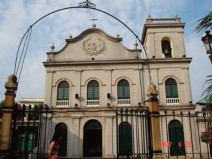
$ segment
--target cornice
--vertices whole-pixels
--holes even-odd
[[[112,65],[110,64],[146,64],[146,59],[128,59],[124,60],[96,60],[86,61],[88,60],[82,61],[53,61],[43,62],[43,63],[45,67],[58,66],[62,66],[79,65],[95,65],[108,64]],[[148,62],[150,64],[159,64],[176,63],[190,63],[192,59],[193,58],[168,58],[170,59],[165,58],[162,58],[158,59],[149,59]]]
[[[143,31],[141,39],[142,45],[144,45],[144,43],[147,31],[147,28],[174,28],[178,27],[177,28],[181,27],[183,28],[185,27],[185,23],[146,23],[145,25],[144,23]]]

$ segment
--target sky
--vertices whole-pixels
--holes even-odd
[[[107,15],[94,10],[78,8],[79,9],[69,9],[58,12],[47,17],[35,24],[32,28],[31,36],[25,60],[19,81],[18,88],[16,95],[16,101],[22,98],[44,98],[45,74],[45,69],[42,63],[46,60],[46,52],[48,52],[53,42],[56,51],[60,50],[65,44],[65,40],[70,36],[75,37],[85,30],[91,27],[92,23],[90,19],[95,18],[99,19],[96,23],[97,27],[103,30],[110,35],[114,36],[118,33],[123,39],[123,44],[129,48],[133,48],[135,41],[135,36],[125,27],[120,23]],[[199,99],[204,88],[204,84],[207,75],[211,74],[212,70],[212,65],[206,53],[201,37],[205,35],[205,32],[197,33],[194,29],[196,25],[196,21],[208,14],[212,7],[212,0],[135,0],[91,0],[92,3],[96,4],[96,8],[107,12],[115,16],[126,24],[136,33],[138,37],[141,37],[144,23],[149,15],[153,18],[171,18],[177,15],[181,18],[181,22],[185,23],[184,37],[187,57],[192,57],[192,61],[190,65],[190,77],[193,104]],[[4,99],[6,90],[4,86],[8,76],[14,73],[16,55],[20,41],[27,29],[36,21],[43,16],[51,12],[62,8],[78,6],[78,3],[86,1],[84,0],[1,0],[0,3],[0,101]]]

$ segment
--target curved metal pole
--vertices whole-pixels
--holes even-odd
[[[57,12],[63,11],[64,10],[78,8],[78,9],[82,8],[86,9],[90,9],[98,11],[110,16],[111,17],[118,21],[126,27],[136,38],[139,42],[141,46],[142,47],[145,54],[147,61],[148,59],[148,57],[146,52],[145,49],[144,49],[141,41],[134,31],[131,29],[123,22],[119,19],[107,12],[100,9],[93,8],[86,6],[82,7],[80,6],[76,6],[74,7],[68,7],[59,9],[51,12],[47,14],[40,18],[31,25],[30,26],[24,34],[19,44],[19,45],[16,56],[15,63],[14,74],[15,74],[19,71],[17,70],[16,72],[16,67],[19,51],[19,50],[24,39],[27,34],[31,29],[33,26],[46,17]],[[148,67],[149,73],[150,75],[150,71]],[[150,76],[150,80],[151,82],[151,78]]]
[[[68,7],[60,9],[59,9],[51,12],[47,14],[40,18],[31,25],[30,26],[24,34],[19,44],[18,49],[16,55],[15,63],[14,72],[15,76],[18,71],[17,69],[17,71],[15,70],[16,68],[17,61],[20,48],[23,41],[28,32],[30,31],[33,26],[46,17],[57,12],[69,9],[76,8],[80,8],[78,7]]]

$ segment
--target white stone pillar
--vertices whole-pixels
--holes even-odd
[[[73,124],[71,128],[71,138],[70,136],[71,141],[70,148],[69,146],[72,155],[70,156],[73,157],[78,157],[76,158],[80,157],[80,117],[77,117],[73,118]]]
[[[113,93],[112,95],[112,71],[113,70],[109,69],[104,70],[106,71],[106,79],[107,77],[106,84],[107,88],[106,89],[106,94],[107,92],[106,97],[103,97],[108,99],[105,100],[107,101],[106,104],[110,103],[108,104],[112,105],[112,101],[113,100],[107,98],[107,97],[108,92],[112,98]]]
[[[75,74],[75,92],[73,92],[74,94],[72,96],[74,100],[73,101],[72,105],[78,104],[76,105],[81,106],[81,100],[80,99],[82,95],[81,94],[81,83],[82,71],[80,70],[81,71],[76,71]],[[75,94],[78,94],[78,99],[76,99]]]
[[[107,158],[113,157],[113,124],[112,117],[106,117],[106,121],[105,132],[105,147],[104,145],[105,149],[105,157],[109,157]]]

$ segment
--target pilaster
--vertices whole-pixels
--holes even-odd
[[[9,150],[10,146],[10,138],[11,132],[10,134],[11,129],[12,117],[13,108],[16,95],[15,91],[17,90],[18,85],[17,81],[17,77],[14,75],[10,75],[5,85],[6,90],[5,97],[5,102],[4,107],[2,111],[3,113],[1,129],[0,140],[0,150],[6,151]]]

